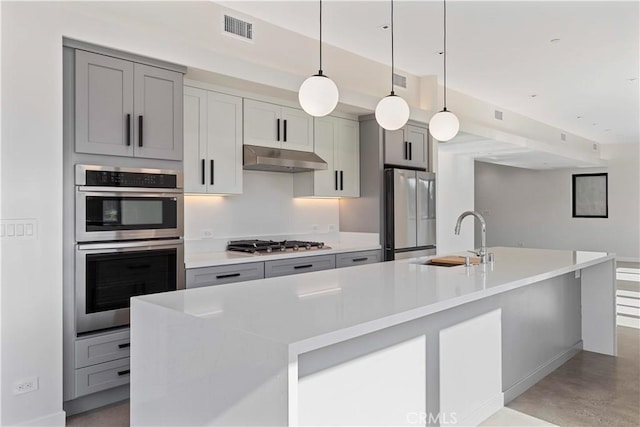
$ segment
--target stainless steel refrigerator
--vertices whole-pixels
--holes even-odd
[[[390,168],[384,170],[385,205],[384,210],[384,256],[386,261],[398,259],[432,255],[436,253],[436,232],[435,177],[434,173],[404,169]]]

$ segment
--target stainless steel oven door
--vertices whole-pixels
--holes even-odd
[[[164,190],[160,192],[151,192],[147,189],[131,189],[124,191],[103,191],[105,188],[87,187],[76,187],[76,242],[83,242],[164,238],[179,237],[183,235],[184,227],[183,223],[184,197],[181,190]]]
[[[152,241],[124,242],[93,244],[76,244],[75,294],[76,332],[81,333],[120,326],[128,325],[130,298],[134,296],[184,289],[185,285],[184,256],[184,245],[181,239]]]

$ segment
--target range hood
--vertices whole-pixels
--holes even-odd
[[[248,145],[244,145],[243,158],[243,168],[247,170],[253,170],[279,172],[304,172],[316,170],[324,170],[328,169],[328,164],[315,153],[293,150]]]

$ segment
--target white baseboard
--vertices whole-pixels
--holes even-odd
[[[479,407],[469,414],[463,419],[459,420],[456,424],[458,426],[477,426],[481,423],[504,407],[504,394],[501,392],[488,400]]]
[[[504,391],[507,403],[511,402],[511,401],[531,387],[536,383],[566,362],[578,353],[583,349],[583,342],[581,341],[576,344],[562,353],[557,355],[556,356],[539,367],[531,374]]]
[[[26,426],[33,427],[37,426],[48,427],[64,427],[66,423],[66,415],[65,411],[61,411],[54,413],[19,424],[19,426]]]

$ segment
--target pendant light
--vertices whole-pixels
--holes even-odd
[[[408,104],[402,97],[395,95],[394,90],[394,27],[393,0],[391,0],[391,86],[391,90],[390,94],[380,100],[377,105],[375,111],[376,120],[381,127],[387,130],[395,130],[399,129],[405,125],[409,119],[410,111]]]
[[[447,110],[446,105],[447,88],[446,85],[446,0],[443,0],[444,4],[444,11],[443,15],[444,19],[444,36],[443,41],[444,47],[443,51],[444,61],[444,73],[443,71],[444,85],[443,87],[444,91],[444,105],[443,110],[434,115],[429,122],[429,130],[432,136],[437,140],[441,142],[448,141],[457,135],[460,126],[459,121],[456,115]]]
[[[306,79],[299,88],[299,102],[304,111],[313,116],[318,117],[325,116],[333,111],[338,103],[339,93],[336,84],[329,78],[323,74],[322,65],[322,0],[320,0],[320,9],[319,18],[320,35],[319,39],[320,64],[318,74],[312,76]]]

